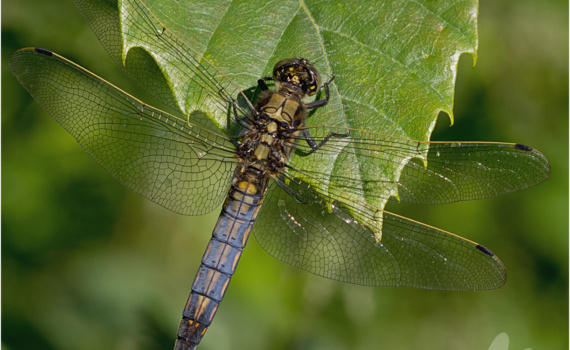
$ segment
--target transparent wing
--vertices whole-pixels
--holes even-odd
[[[249,100],[227,76],[201,54],[205,51],[205,44],[198,41],[187,43],[165,27],[141,0],[126,0],[119,2],[118,7],[116,2],[93,0],[75,0],[77,7],[112,59],[134,80],[152,95],[177,110],[181,110],[185,115],[197,110],[205,111],[214,120],[226,120],[229,104],[228,96],[236,100],[235,108],[240,117],[249,117],[252,106]],[[204,33],[200,33],[200,37],[207,37]],[[206,11],[217,11],[210,8]],[[171,86],[177,87],[171,90]]]
[[[349,202],[353,199],[344,194],[349,193],[361,198],[374,198],[387,199],[392,194],[381,189],[395,186],[400,201],[409,203],[438,204],[495,197],[531,187],[543,181],[549,176],[550,166],[546,158],[538,151],[525,145],[510,143],[486,142],[422,142],[358,130],[350,130],[350,137],[332,137],[318,149],[312,151],[304,139],[300,139],[293,145],[297,150],[297,155],[305,158],[310,162],[311,153],[329,155],[339,164],[337,173],[330,174],[313,170],[309,171],[301,167],[286,170],[290,177],[300,177],[325,184]],[[405,164],[399,177],[384,170],[394,168],[393,162]],[[308,130],[322,129],[339,134],[346,134],[347,130],[342,128],[323,127]],[[314,137],[317,144],[323,141],[323,137]]]
[[[266,251],[277,258],[312,273],[339,281],[378,286],[404,286],[431,289],[458,290],[475,290],[499,288],[506,281],[506,273],[500,260],[487,249],[473,242],[452,234],[376,208],[371,204],[370,197],[386,200],[391,194],[380,189],[396,186],[400,201],[420,203],[442,203],[491,197],[530,187],[546,179],[550,170],[548,162],[541,153],[527,146],[502,143],[453,143],[421,142],[351,129],[350,136],[332,137],[317,150],[312,150],[303,139],[296,140],[297,157],[306,158],[309,163],[313,152],[332,159],[342,165],[331,167],[337,171],[332,174],[302,168],[303,161],[295,162],[276,176],[254,227],[254,234]],[[394,162],[403,164],[400,178],[391,178],[385,169],[395,169]],[[346,135],[346,129],[323,127],[324,130],[310,129],[321,134],[332,132]],[[325,137],[314,137],[316,144],[324,141]]]
[[[427,167],[416,160],[407,163],[399,179],[399,196],[402,201],[416,203],[433,204],[489,198],[498,196],[528,188],[540,183],[547,179],[550,173],[550,167],[546,158],[538,151],[522,144],[457,142],[452,143],[438,142],[432,142],[427,144],[429,148],[427,159]]]
[[[428,289],[449,290],[487,290],[501,287],[506,282],[506,272],[500,260],[485,248],[475,243],[452,234],[384,211],[382,240],[377,242],[372,231],[355,220],[339,202],[331,206],[320,196],[316,196],[308,184],[299,182],[290,184],[286,191],[273,181],[253,231],[260,245],[271,255],[292,265],[320,276],[344,282],[376,286],[402,286]],[[292,197],[291,193],[298,194],[297,198]]]
[[[132,190],[169,209],[182,214],[198,215],[211,211],[225,198],[235,166],[234,145],[226,138],[205,128],[191,124],[187,120],[161,111],[145,104],[106,82],[92,73],[64,58],[47,50],[28,48],[17,51],[10,57],[9,66],[14,75],[47,112],[74,137],[91,156],[112,175]]]

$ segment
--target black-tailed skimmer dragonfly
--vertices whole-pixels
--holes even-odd
[[[276,258],[314,274],[339,281],[372,286],[399,286],[446,290],[481,290],[499,288],[506,282],[504,265],[489,249],[472,241],[386,211],[371,203],[384,203],[392,196],[403,202],[435,204],[492,197],[534,186],[549,176],[549,164],[543,155],[527,145],[487,142],[423,142],[355,129],[322,126],[310,128],[305,125],[309,110],[327,107],[330,80],[323,84],[315,67],[305,59],[283,59],[275,65],[272,77],[261,77],[257,84],[260,95],[254,100],[245,94],[222,72],[163,26],[144,4],[136,2],[140,40],[147,42],[149,46],[171,51],[178,74],[185,74],[209,101],[229,116],[243,132],[232,138],[194,117],[162,111],[144,103],[62,56],[44,49],[28,48],[17,51],[10,58],[10,69],[20,82],[51,116],[74,137],[97,162],[124,185],[143,196],[175,212],[188,215],[205,214],[225,202],[195,279],[180,325],[175,349],[193,349],[199,344],[223,297],[251,231],[265,250]],[[288,162],[293,155],[307,159],[318,155],[338,166],[306,169]],[[316,96],[322,86],[326,97],[304,103],[304,97]],[[399,176],[388,176],[383,168],[398,168]],[[142,63],[137,69],[148,69]],[[272,80],[275,88],[267,87]]]

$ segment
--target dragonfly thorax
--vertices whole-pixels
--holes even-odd
[[[260,189],[264,188],[269,177],[277,175],[286,164],[292,151],[292,146],[300,135],[299,127],[304,126],[304,121],[307,113],[302,101],[295,95],[285,91],[266,91],[257,102],[257,114],[252,117],[249,130],[244,133],[237,153],[239,161],[239,165],[235,173],[236,180],[259,184]]]

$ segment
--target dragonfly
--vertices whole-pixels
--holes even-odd
[[[270,77],[259,77],[255,94],[247,94],[229,76],[165,26],[142,1],[129,0],[131,25],[147,51],[168,52],[172,64],[170,73],[186,81],[195,93],[192,113],[182,113],[177,103],[159,95],[174,111],[168,112],[149,105],[64,57],[46,49],[28,48],[19,50],[10,57],[9,65],[13,74],[46,111],[108,172],[131,190],[172,211],[187,215],[202,215],[224,203],[182,313],[175,349],[195,349],[202,340],[223,298],[251,231],[265,251],[278,259],[319,276],[343,282],[373,286],[390,286],[445,290],[486,290],[500,288],[506,281],[506,270],[499,258],[485,246],[451,233],[384,210],[377,205],[395,197],[399,202],[436,204],[493,197],[528,188],[545,180],[551,171],[548,161],[539,151],[522,144],[494,142],[431,142],[414,140],[363,130],[331,126],[307,126],[309,111],[326,109],[334,76],[325,81],[310,61],[299,58],[285,58],[277,62]],[[200,113],[202,107],[227,116],[240,131],[235,136],[223,132]],[[142,61],[135,61],[134,66],[142,76],[156,75],[156,71]],[[329,159],[340,167],[310,166],[311,159]],[[123,47],[111,47],[111,56],[121,56]],[[392,176],[385,168],[398,168],[398,176]]]

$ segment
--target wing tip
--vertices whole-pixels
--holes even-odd
[[[534,148],[526,145],[517,143],[514,147],[515,149],[520,150],[524,152],[529,152],[533,153],[536,162],[540,162],[543,168],[542,177],[533,184],[528,187],[530,187],[535,185],[545,180],[549,177],[550,173],[550,164],[548,160],[541,152]]]

